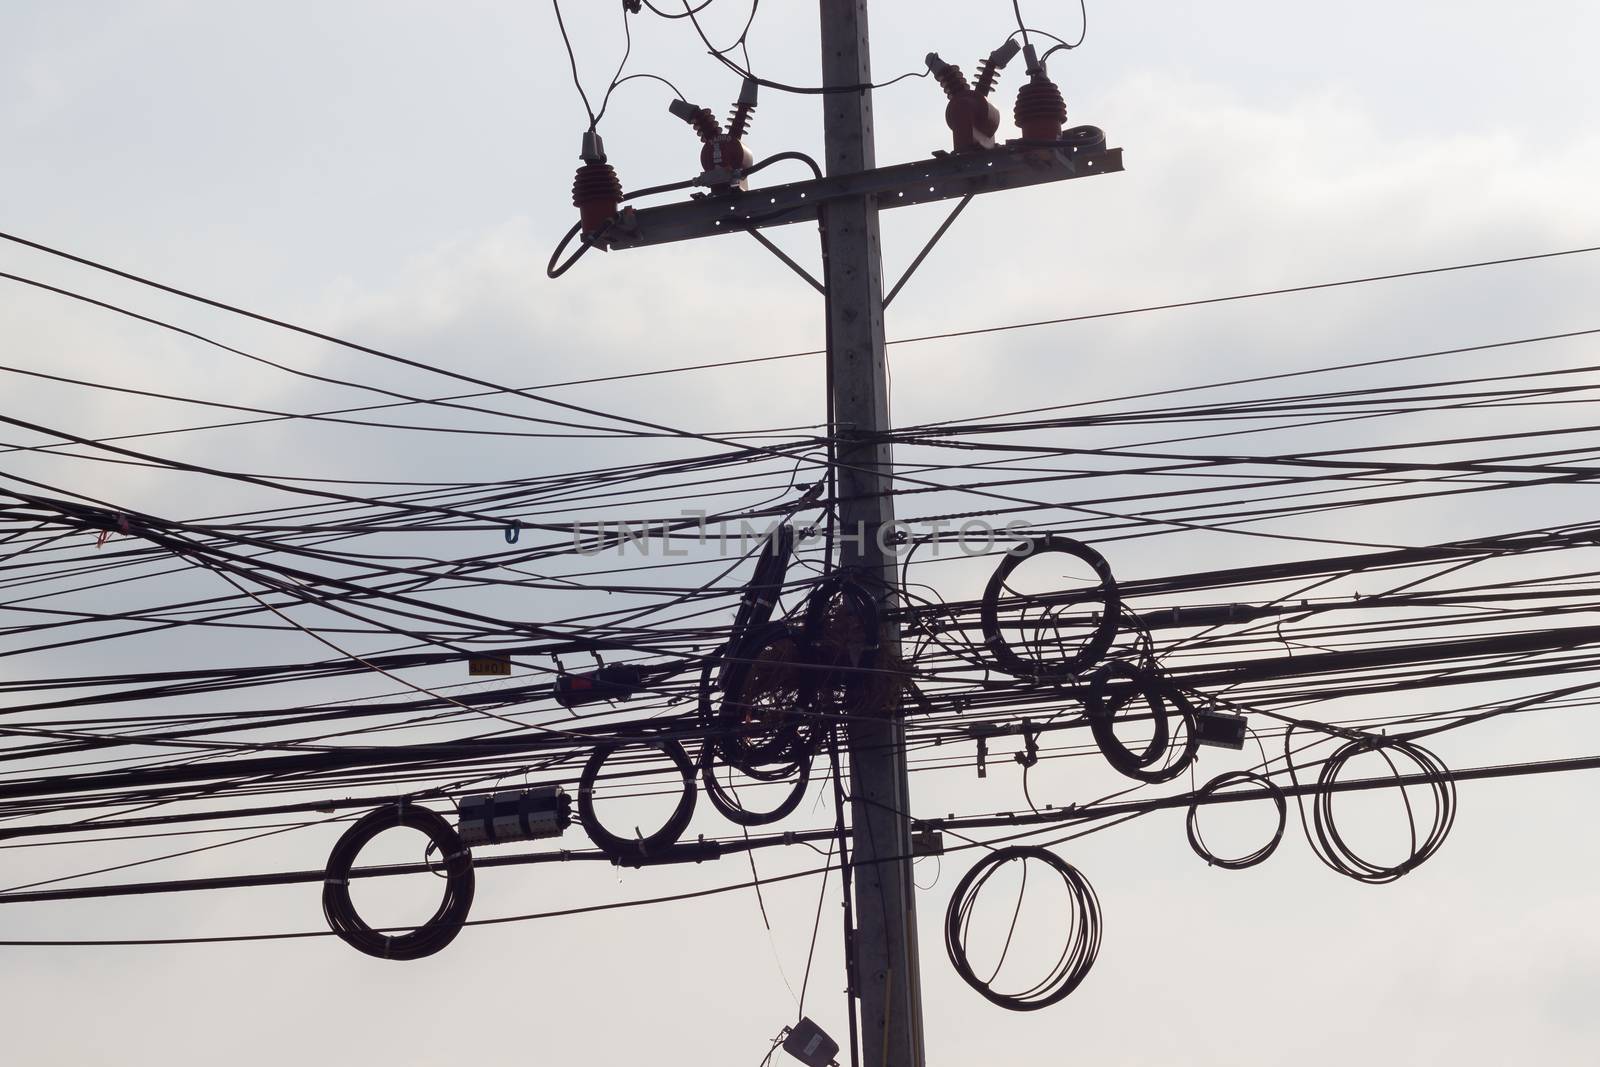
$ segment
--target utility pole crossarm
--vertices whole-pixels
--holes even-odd
[[[826,177],[762,188],[702,196],[682,202],[638,209],[626,208],[596,242],[609,249],[633,248],[817,220],[821,209],[840,201],[872,196],[879,210],[917,205],[1123,170],[1121,148],[1084,148],[1016,142],[981,151],[937,155],[928,159],[854,172],[835,172],[831,166]]]

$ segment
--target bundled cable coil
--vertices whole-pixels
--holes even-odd
[[[385,959],[412,960],[435,954],[448,945],[464,927],[474,897],[475,881],[471,854],[447,819],[427,808],[401,803],[376,809],[352,824],[335,844],[326,864],[322,907],[331,930],[346,943],[368,955]],[[375,930],[362,920],[354,908],[349,889],[352,868],[361,849],[379,834],[395,827],[406,827],[422,832],[443,856],[445,891],[437,911],[424,923],[408,933],[396,935]]]
[[[639,739],[633,742],[619,742],[600,745],[592,753],[580,775],[578,791],[579,820],[595,846],[614,860],[626,862],[644,860],[665,851],[678,841],[690,823],[696,804],[696,767],[681,743],[674,740]],[[672,762],[682,777],[682,791],[675,809],[660,829],[651,834],[628,838],[613,833],[602,824],[595,809],[594,796],[595,785],[608,759],[627,743],[646,744],[660,749]]]
[[[1193,763],[1199,743],[1194,707],[1185,694],[1167,683],[1155,669],[1113,660],[1097,671],[1084,691],[1085,712],[1096,743],[1109,764],[1124,776],[1152,784],[1170,781]],[[1136,697],[1153,725],[1150,738],[1141,751],[1130,748],[1116,733],[1115,726],[1119,716],[1131,706],[1137,708]]]
[[[723,761],[759,778],[761,764],[789,764],[795,752],[804,748],[800,725],[808,720],[817,676],[803,632],[782,622],[772,622],[749,632],[741,642],[725,651],[721,700],[716,699],[709,672],[703,672],[700,699],[701,718],[715,738]]]
[[[707,799],[714,809],[734,823],[743,826],[758,826],[777,822],[787,817],[797,808],[809,786],[812,760],[809,753],[785,769],[784,778],[769,778],[765,768],[760,775],[750,775],[764,781],[779,781],[792,778],[789,790],[775,807],[764,811],[746,807],[733,790],[718,778],[718,762],[716,758],[717,747],[709,742],[703,746],[700,762],[701,781]]]
[[[1257,865],[1271,856],[1281,842],[1287,823],[1287,802],[1282,788],[1259,774],[1242,771],[1232,771],[1220,775],[1207,782],[1197,793],[1187,812],[1187,834],[1189,843],[1194,852],[1209,865],[1229,870],[1241,870]],[[1272,799],[1277,812],[1277,827],[1269,841],[1256,850],[1236,858],[1221,857],[1210,851],[1204,843],[1198,827],[1198,808],[1220,791],[1236,784],[1253,784],[1262,788]]]
[[[872,691],[873,669],[877,666],[881,648],[881,615],[877,601],[864,585],[847,571],[836,571],[817,584],[808,596],[803,627],[805,643],[816,671],[810,686],[811,702],[823,711],[854,713],[864,708]]]
[[[772,532],[760,551],[754,572],[742,595],[729,636],[729,647],[739,647],[748,633],[765,626],[770,620],[779,596],[782,591],[795,542],[795,531],[792,525],[785,523]]]
[[[961,978],[993,1003],[1013,1011],[1037,1010],[1056,1003],[1072,993],[1081,983],[1097,958],[1101,935],[1101,912],[1093,888],[1078,870],[1047,849],[1036,846],[1013,846],[995,850],[972,867],[954,890],[947,912],[945,927],[947,955]],[[968,960],[967,940],[974,904],[985,884],[1002,866],[1012,861],[1041,861],[1061,878],[1068,892],[1070,934],[1050,973],[1031,987],[1016,993],[1002,993],[992,986],[1013,940],[1017,915],[1021,908],[1021,893],[1001,957],[988,979],[979,978]],[[1026,887],[1026,870],[1024,866],[1022,887]]]
[[[986,645],[1001,671],[1025,679],[1062,680],[1081,674],[1104,656],[1116,636],[1120,614],[1119,590],[1107,562],[1097,551],[1078,541],[1051,533],[1024,541],[1006,553],[990,578],[980,604],[980,626]],[[1098,606],[1087,636],[1076,643],[1061,635],[1059,625],[1042,618],[1033,624],[1020,619],[1010,624],[1001,618],[1002,593],[1011,593],[1006,581],[1024,561],[1046,554],[1063,554],[1087,564],[1099,581],[1096,587],[1027,600],[1037,601],[1055,615],[1075,604],[1090,602]],[[1032,626],[1036,632],[1030,640],[1020,633],[1013,643],[1002,631]],[[1047,657],[1039,653],[1053,645],[1060,655]]]
[[[1429,750],[1398,737],[1360,736],[1346,742],[1323,763],[1318,779],[1319,788],[1312,800],[1312,819],[1306,820],[1304,798],[1296,795],[1302,822],[1314,852],[1325,865],[1342,875],[1367,884],[1383,884],[1397,880],[1425,862],[1440,848],[1452,828],[1456,812],[1456,787],[1445,764]],[[1398,786],[1406,809],[1410,842],[1407,858],[1389,866],[1366,859],[1348,845],[1333,816],[1333,789],[1344,766],[1354,757],[1370,751],[1381,755],[1396,779],[1406,772],[1395,762],[1397,757],[1412,764],[1417,772],[1426,778],[1433,809],[1429,830],[1419,837],[1417,813],[1404,786]],[[1286,748],[1293,730],[1285,731]],[[1293,763],[1289,771],[1294,778]]]

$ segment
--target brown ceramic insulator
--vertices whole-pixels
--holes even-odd
[[[959,67],[952,64],[941,67],[934,71],[934,76],[949,98],[953,100],[971,92],[971,88]]]
[[[954,151],[960,152],[992,147],[999,122],[999,112],[987,99],[975,93],[958,67],[942,62],[935,53],[928,56],[928,67],[949,98],[945,111],[945,121],[952,133]]]
[[[708,144],[723,135],[715,115],[708,108],[698,108],[692,117],[687,120],[703,142]]]
[[[989,57],[981,61],[978,67],[978,75],[975,82],[973,91],[980,97],[987,97],[992,90],[999,73],[999,68],[994,57]]]
[[[1025,140],[1052,141],[1059,138],[1067,116],[1067,109],[1059,88],[1045,76],[1036,73],[1019,91],[1014,109],[1014,119]]]
[[[581,230],[585,237],[591,236],[605,224],[615,218],[623,193],[615,170],[609,163],[586,163],[577,170],[573,184],[573,204],[579,209]]]
[[[752,114],[756,105],[741,103],[735,106],[728,122],[728,137],[736,141],[741,140],[748,131]]]

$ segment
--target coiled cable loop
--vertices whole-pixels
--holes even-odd
[[[1258,774],[1245,771],[1231,771],[1217,776],[1205,784],[1195,795],[1195,799],[1188,808],[1186,826],[1189,843],[1194,852],[1209,865],[1229,870],[1241,870],[1257,865],[1271,856],[1281,842],[1287,823],[1287,801],[1282,788],[1270,780]],[[1198,811],[1200,806],[1221,790],[1236,784],[1254,784],[1266,791],[1275,805],[1277,814],[1277,827],[1269,841],[1254,851],[1238,858],[1224,858],[1213,853],[1205,846],[1198,827]]]
[[[352,824],[335,844],[326,864],[323,894],[324,913],[331,930],[346,943],[368,955],[386,959],[409,960],[429,956],[445,948],[463,928],[473,900],[475,883],[471,854],[447,819],[430,809],[403,803],[377,808]],[[377,835],[396,826],[419,830],[442,855],[445,873],[445,891],[437,911],[425,922],[408,933],[393,935],[374,930],[357,915],[349,890],[351,872],[360,850]]]
[[[578,805],[580,821],[594,845],[614,860],[633,861],[647,859],[675,844],[689,826],[696,804],[696,767],[681,743],[674,740],[642,739],[632,741],[619,741],[598,746],[587,761],[580,776],[578,790]],[[595,784],[608,759],[626,744],[646,744],[658,748],[669,758],[681,775],[683,784],[679,802],[665,824],[652,834],[628,838],[613,833],[602,824],[595,810],[594,797]]]
[[[1312,819],[1306,820],[1304,798],[1296,798],[1311,847],[1321,861],[1337,873],[1367,884],[1384,884],[1398,879],[1424,863],[1440,848],[1452,828],[1456,811],[1456,787],[1445,764],[1429,750],[1404,739],[1365,735],[1347,741],[1324,762],[1317,781],[1320,787],[1312,801]],[[1432,802],[1432,820],[1427,832],[1418,837],[1417,813],[1404,786],[1399,786],[1406,810],[1410,839],[1407,858],[1388,866],[1362,857],[1347,843],[1333,816],[1333,787],[1345,765],[1357,755],[1372,751],[1382,756],[1396,779],[1403,775],[1393,756],[1409,761],[1426,779]]]
[[[1047,849],[1036,846],[1013,846],[995,850],[972,867],[955,888],[947,911],[945,927],[947,955],[961,978],[993,1003],[1010,1010],[1024,1011],[1041,1009],[1062,1000],[1078,987],[1095,962],[1101,939],[1101,912],[1093,888],[1078,870]],[[1001,993],[992,986],[1015,934],[1016,915],[1021,911],[1021,894],[1000,961],[988,979],[980,979],[973,969],[967,955],[967,941],[974,903],[986,882],[999,868],[1012,861],[1040,861],[1061,877],[1068,891],[1070,932],[1061,953],[1045,978],[1019,993]],[[1026,887],[1026,866],[1022,886]]]
[[[1155,669],[1112,660],[1096,672],[1083,692],[1089,726],[1098,747],[1110,765],[1122,775],[1151,784],[1168,782],[1190,766],[1196,755],[1199,741],[1194,707],[1185,694],[1167,683]],[[1116,735],[1115,726],[1119,715],[1140,697],[1152,723],[1152,736],[1141,752],[1133,750]],[[1175,737],[1182,743],[1174,747]]]
[[[980,604],[980,624],[985,644],[1002,672],[1026,679],[1060,680],[1079,675],[1103,657],[1116,636],[1120,613],[1118,586],[1104,557],[1084,543],[1049,533],[1022,542],[1006,553],[989,580]],[[1033,640],[1024,642],[1022,634],[1017,639],[1030,654],[1024,654],[1002,631],[1021,628],[1023,621],[1002,625],[1002,593],[1010,592],[1005,582],[1025,560],[1051,553],[1071,556],[1090,566],[1097,578],[1099,586],[1036,599],[1047,603],[1056,614],[1067,607],[1088,600],[1099,606],[1088,636],[1070,653],[1062,647],[1070,643],[1061,637],[1058,626],[1039,622]],[[1066,654],[1048,658],[1038,654],[1046,644],[1054,644]],[[1046,630],[1056,630],[1054,637],[1046,637]]]
[[[707,799],[715,810],[734,823],[746,827],[764,825],[780,821],[792,813],[799,805],[809,787],[812,759],[808,753],[786,769],[785,778],[792,775],[793,780],[789,791],[776,807],[763,811],[747,808],[730,789],[718,779],[717,746],[707,743],[702,749],[700,763],[701,782]],[[766,781],[783,779],[768,779],[764,769],[764,774],[752,776]]]

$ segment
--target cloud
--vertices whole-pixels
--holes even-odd
[[[1580,996],[1595,983],[1584,928],[1592,861],[1554,815],[1547,825],[1493,820],[1508,799],[1544,797],[1543,783],[1470,795],[1458,834],[1428,869],[1388,891],[1350,887],[1312,862],[1292,834],[1270,868],[1235,878],[1199,867],[1172,818],[1072,846],[1107,901],[1107,941],[1092,981],[1063,1009],[1026,1020],[992,1014],[949,974],[937,951],[939,919],[961,857],[922,901],[930,1028],[951,1062],[1056,1062],[1065,1027],[1076,1055],[1099,1062],[1341,1063],[1357,1041],[1414,1062],[1502,1063],[1510,1035],[1552,1059],[1593,1039]],[[1498,129],[1441,134],[1398,128],[1364,97],[1316,82],[1271,97],[1246,85],[1128,69],[1072,106],[1127,149],[1127,173],[976,201],[890,312],[891,336],[1005,323],[1593,243],[1600,207],[1588,191],[1600,148],[1584,126],[1556,140]],[[203,152],[162,164],[190,175],[176,192],[132,172],[118,195],[155,205],[142,222],[52,202],[49,174],[31,173],[31,196],[85,228],[137,265],[207,250],[186,275],[322,329],[490,381],[522,385],[817,348],[821,302],[753,242],[739,238],[589,257],[559,283],[542,276],[549,249],[566,225],[572,117],[547,102],[485,100],[472,128],[496,128],[511,144],[470,190],[446,183],[417,143],[413,170],[384,186],[374,140],[360,180],[303,163],[341,158],[324,145],[292,164],[259,149],[253,165],[206,171]],[[105,1027],[21,1027],[19,1059],[207,1061],[224,1045],[240,1063],[271,1063],[313,1047],[399,1063],[506,1056],[501,1017],[533,1017],[551,1058],[622,1058],[650,1049],[666,1063],[693,1063],[777,1029],[789,1008],[745,897],[470,935],[432,964],[390,969],[331,944],[8,957],[19,1017],[57,1018],[64,1002],[103,1007]],[[906,424],[1588,326],[1596,267],[1575,259],[1218,307],[894,348],[895,418]],[[662,455],[661,442],[483,440],[277,424],[233,434],[154,439],[150,451],[236,469],[318,476],[500,478]],[[239,359],[49,300],[2,294],[7,361],[270,407],[307,410],[382,399],[249,368]],[[552,398],[696,430],[807,424],[821,416],[821,362],[809,359],[555,391]],[[10,935],[314,928],[319,923],[313,886],[284,891],[72,905],[0,914]],[[305,369],[426,396],[471,387],[116,286],[104,290]],[[734,880],[743,868],[686,871],[486,873],[484,916]],[[180,517],[240,508],[260,494],[84,464],[51,467],[83,491]],[[154,403],[79,397],[7,381],[6,405],[90,435],[210,418]],[[97,127],[68,109],[90,59],[34,55],[29,123],[56,122],[60,141],[94,141]],[[1259,540],[1217,537],[1193,547],[1118,546],[1119,573],[1149,574],[1263,558]],[[1338,529],[1425,542],[1466,528],[1537,522],[1487,499],[1418,509],[1399,530]],[[918,776],[918,810],[990,810],[1020,805],[1014,776],[976,782],[967,773]],[[643,120],[611,137],[631,184],[678,174],[683,148]],[[885,158],[938,140],[937,115],[924,96],[880,94]],[[771,896],[779,953],[792,972],[805,957],[815,901],[811,885]],[[836,916],[829,904],[815,984],[819,1013],[841,1035]],[[886,215],[889,277],[938,221],[932,210]],[[278,843],[230,860],[243,869],[316,866],[326,841]],[[1469,357],[1440,366],[1494,371],[1531,359],[1577,362],[1587,345]],[[245,653],[230,635],[155,650],[168,658],[236,661]],[[1484,859],[1514,845],[1555,854],[1537,873],[1497,870]],[[1095,779],[1073,770],[1040,778],[1053,800],[1081,798]],[[321,656],[294,634],[250,646],[261,659]],[[1575,745],[1586,735],[1565,719],[1529,734]],[[785,144],[780,102],[762,113],[764,144]],[[88,653],[97,669],[144,660],[144,649]],[[486,406],[557,418],[592,418],[507,399]],[[715,1040],[701,1028],[699,989],[718,999]],[[61,870],[93,867],[102,853],[61,849]],[[544,66],[538,87],[565,100],[562,69]],[[594,989],[629,1011],[625,1028],[595,1005]],[[481,417],[448,411],[409,419],[462,426]],[[809,227],[794,227],[784,246],[813,255]],[[441,555],[481,550],[475,534],[442,544]],[[1507,1011],[1474,1011],[1491,987],[1507,997]],[[1346,439],[1330,431],[1293,436],[1295,446]],[[307,143],[330,134],[306,105]],[[439,74],[440,109],[465,107]],[[320,82],[309,68],[296,100],[315,99]],[[1336,379],[1345,386],[1387,380],[1375,372]],[[1419,420],[1363,433],[1422,432]],[[168,241],[161,218],[193,223]],[[176,869],[215,871],[209,856]],[[215,130],[219,146],[251,132]]]

